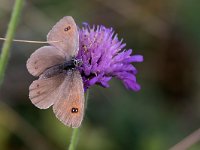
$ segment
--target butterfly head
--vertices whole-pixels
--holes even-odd
[[[80,67],[83,63],[84,62],[80,59],[77,59],[73,58],[72,61],[75,67]]]

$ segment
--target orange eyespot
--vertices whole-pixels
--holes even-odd
[[[69,27],[64,28],[64,31],[69,31],[71,28],[71,26],[67,26]]]

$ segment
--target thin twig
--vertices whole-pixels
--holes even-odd
[[[39,41],[29,40],[25,40],[13,39],[12,41],[16,42],[29,43],[43,44],[49,43],[53,43],[62,42],[60,41]],[[0,40],[2,40],[6,41],[8,39],[4,38],[0,38]]]
[[[196,143],[200,141],[200,129],[198,129],[192,133],[188,136],[186,137],[181,141],[177,144],[171,148],[169,149],[172,150],[186,150]]]

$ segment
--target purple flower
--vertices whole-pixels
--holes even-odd
[[[117,34],[115,34],[112,28],[107,28],[103,25],[97,26],[93,25],[91,28],[87,23],[84,23],[82,28],[79,31],[79,39],[80,43],[79,52],[77,58],[82,59],[83,63],[79,69],[81,73],[83,79],[84,85],[85,90],[91,86],[95,84],[100,85],[104,87],[109,87],[108,81],[113,77],[115,77],[121,80],[127,89],[130,89],[136,91],[140,90],[140,85],[136,81],[136,76],[137,71],[135,67],[130,63],[137,62],[142,62],[144,58],[140,55],[132,55],[132,49],[127,50],[123,48],[127,45],[117,38]]]

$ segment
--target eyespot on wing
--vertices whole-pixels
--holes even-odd
[[[79,35],[78,30],[76,24],[74,20],[71,16],[66,16],[64,17],[56,23],[53,27],[49,32],[47,36],[47,41],[48,41],[50,45],[54,46],[59,49],[63,51],[67,54],[71,56],[72,57],[77,55],[79,48]],[[60,41],[58,42],[53,42],[53,43],[50,41]]]
[[[64,124],[70,127],[75,128],[76,128],[80,126],[84,116],[84,104],[85,100],[84,95],[83,82],[80,74],[79,71],[72,71],[72,73],[69,73],[65,79],[65,80],[62,85],[62,91],[60,91],[61,94],[58,101],[57,100],[53,106],[53,110],[57,118]]]

